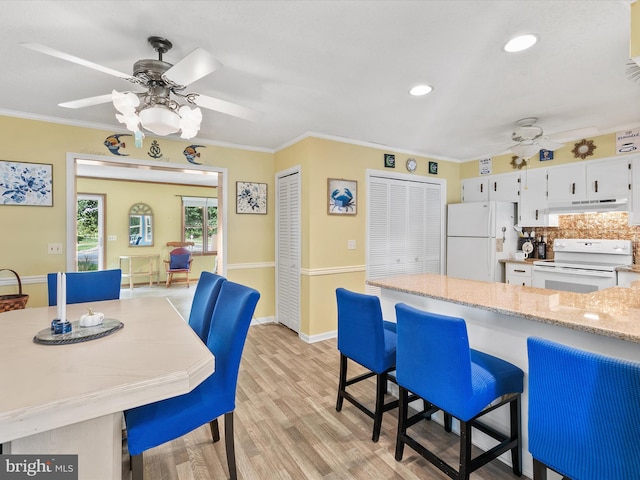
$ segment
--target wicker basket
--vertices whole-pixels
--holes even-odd
[[[21,280],[19,276],[14,270],[8,269],[0,269],[0,271],[9,271],[13,273],[17,279],[19,290],[19,294],[14,294],[0,295],[0,313],[13,310],[24,309],[27,303],[29,296],[22,293],[22,285]]]

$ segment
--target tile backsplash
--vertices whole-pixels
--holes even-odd
[[[553,258],[553,241],[558,238],[618,239],[633,240],[634,263],[640,263],[640,226],[628,226],[628,214],[624,212],[608,212],[606,213],[591,213],[564,215],[559,215],[558,227],[535,227],[523,228],[523,231],[529,232],[534,231],[536,239],[541,236],[547,238],[547,258]]]

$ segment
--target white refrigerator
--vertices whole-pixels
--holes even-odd
[[[516,204],[508,202],[470,202],[448,205],[447,244],[447,275],[452,277],[483,281],[504,282],[504,266],[500,264],[499,260],[512,258],[517,248],[517,233],[513,227],[516,223]]]

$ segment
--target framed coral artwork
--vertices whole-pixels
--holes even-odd
[[[267,183],[242,182],[236,182],[236,213],[241,214],[267,214]]]
[[[349,180],[332,178],[328,178],[328,215],[357,215],[357,181],[353,180]]]
[[[52,164],[46,164],[15,162],[0,160],[0,205],[41,206],[53,206],[53,201]]]

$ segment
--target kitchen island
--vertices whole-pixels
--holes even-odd
[[[520,367],[525,373],[525,387],[522,399],[523,459],[523,473],[532,478],[532,459],[528,451],[527,425],[528,421],[528,365],[526,341],[529,336],[538,336],[586,350],[640,362],[640,288],[628,288],[616,287],[589,293],[573,293],[498,283],[458,279],[436,274],[417,274],[367,281],[369,285],[381,288],[380,298],[385,319],[395,321],[395,304],[401,302],[427,311],[464,318],[466,322],[471,347],[499,357]],[[491,412],[488,417],[495,426],[502,429],[507,428],[507,410]],[[486,450],[493,444],[479,432],[474,432],[474,443]],[[501,459],[510,465],[510,458],[504,454]]]

